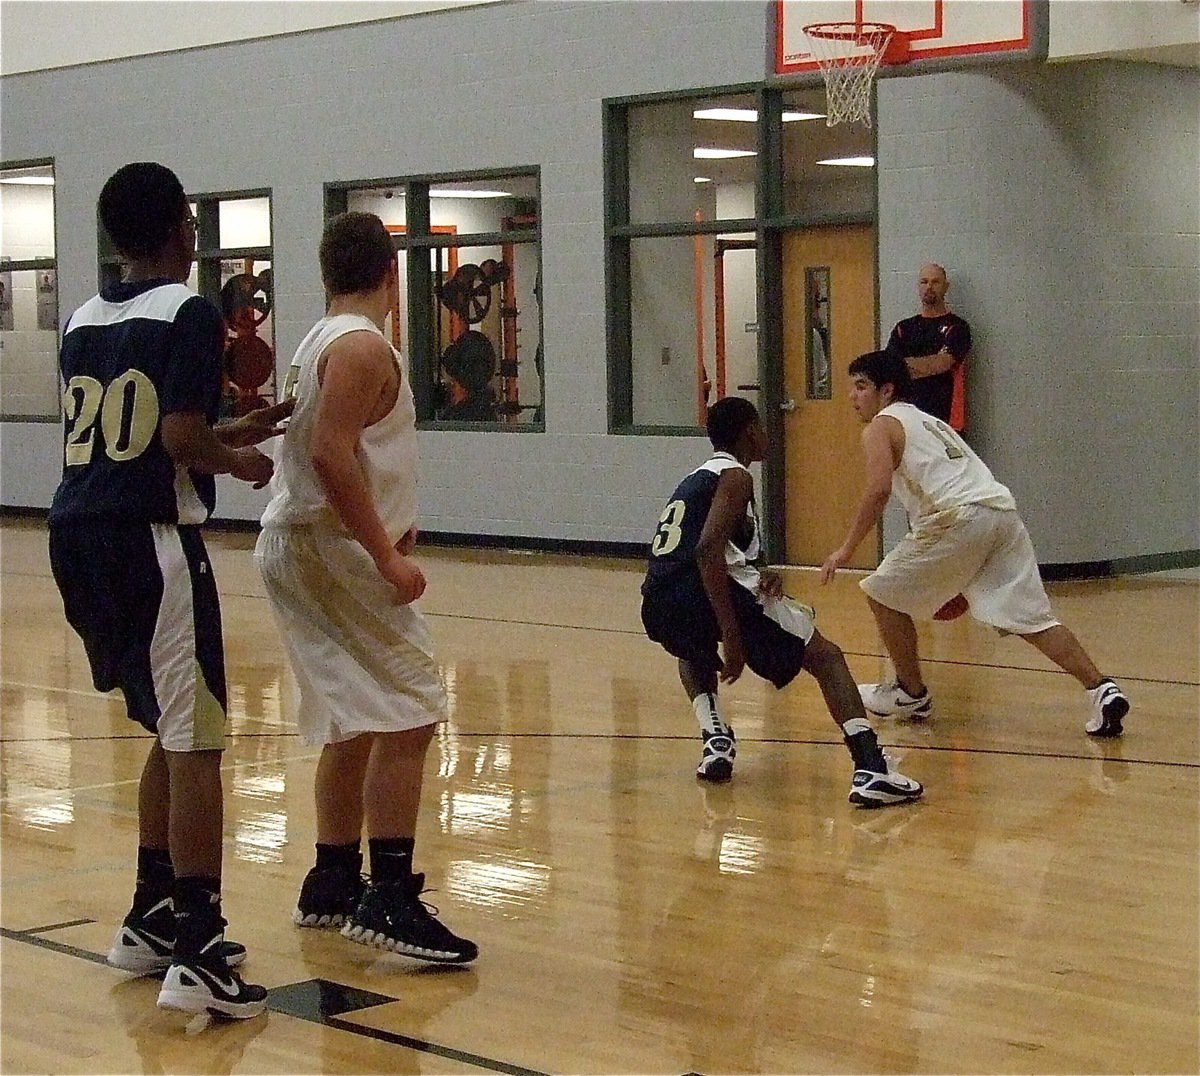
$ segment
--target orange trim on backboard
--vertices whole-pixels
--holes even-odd
[[[1007,52],[1029,48],[1031,41],[1031,0],[1021,0],[1022,30],[1020,37],[1000,41],[980,42],[958,45],[934,46],[923,48],[918,43],[924,41],[937,41],[944,33],[944,0],[934,0],[934,22],[932,26],[906,31],[910,47],[908,60],[937,59],[958,56],[975,56]],[[784,45],[784,18],[785,0],[775,0],[775,74],[790,74],[816,71],[818,66],[815,60],[785,62]],[[855,0],[855,18],[862,22],[865,0]]]

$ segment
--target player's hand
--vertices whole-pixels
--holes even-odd
[[[412,526],[395,544],[395,550],[402,556],[408,557],[414,550],[416,546],[418,535],[418,530],[416,526]]]
[[[258,444],[269,438],[284,433],[285,427],[279,424],[293,413],[296,401],[292,398],[282,402],[253,410],[238,418],[218,426],[215,431],[221,440],[232,447],[244,447]]]
[[[395,590],[394,600],[398,604],[408,604],[420,598],[426,587],[426,581],[419,567],[412,561],[393,548],[388,557],[377,564],[379,571]]]
[[[783,596],[783,581],[781,575],[774,571],[762,571],[760,577],[758,592],[761,597],[772,600],[777,599]]]
[[[732,683],[739,678],[745,667],[745,657],[740,638],[727,639],[722,642],[722,665],[719,678],[723,683]]]
[[[840,548],[829,555],[820,569],[820,583],[824,585],[830,582],[839,568],[843,567],[849,562],[851,554]]]
[[[252,483],[254,489],[260,489],[267,485],[273,475],[273,461],[256,448],[249,446],[235,449],[235,461],[229,472],[234,478]]]

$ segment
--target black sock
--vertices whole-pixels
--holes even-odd
[[[139,846],[137,856],[137,866],[135,903],[156,903],[165,897],[173,895],[175,877],[169,850]]]
[[[415,838],[368,838],[370,860],[372,883],[384,883],[401,880],[406,880],[411,877]]]
[[[200,876],[177,877],[174,892],[174,901],[176,916],[176,938],[175,955],[177,960],[196,957],[218,935],[223,933],[224,923],[221,912],[219,879]]]
[[[874,773],[887,773],[887,765],[880,748],[875,733],[866,720],[857,718],[848,721],[842,726],[846,744],[851,754],[856,769],[868,770]]]
[[[324,844],[319,842],[315,845],[316,851],[316,870],[333,870],[343,873],[357,875],[361,873],[363,859],[361,849],[361,840],[346,844]]]

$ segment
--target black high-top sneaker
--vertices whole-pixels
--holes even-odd
[[[162,971],[170,966],[175,948],[176,920],[172,896],[168,894],[157,898],[137,892],[132,907],[118,930],[107,958],[109,965],[140,976]],[[221,940],[221,952],[228,966],[235,967],[242,963],[246,956],[245,946],[237,942]]]
[[[175,952],[158,997],[157,1007],[241,1019],[260,1015],[266,1009],[267,991],[262,986],[246,983],[229,966],[222,953],[224,921],[221,917],[217,898],[213,896],[211,905],[201,911],[183,912],[177,915]]]
[[[321,868],[313,867],[305,877],[292,918],[296,925],[304,927],[340,927],[350,916],[359,904],[367,885],[358,871],[346,871],[336,868]]]
[[[425,875],[416,874],[407,879],[370,884],[340,933],[349,940],[435,963],[463,964],[475,960],[478,954],[476,943],[456,936],[436,919],[437,909],[420,900]]]

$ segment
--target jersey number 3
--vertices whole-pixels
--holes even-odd
[[[665,508],[660,518],[659,524],[651,544],[652,555],[659,556],[671,553],[680,543],[682,536],[681,526],[686,506],[684,500],[672,500]]]
[[[103,435],[105,453],[113,460],[119,462],[135,458],[146,450],[158,426],[159,406],[154,383],[140,370],[130,369],[115,379],[106,387],[97,380],[86,376],[74,376],[67,384],[63,396],[66,431],[64,461],[66,466],[87,465],[93,456],[97,419]]]

